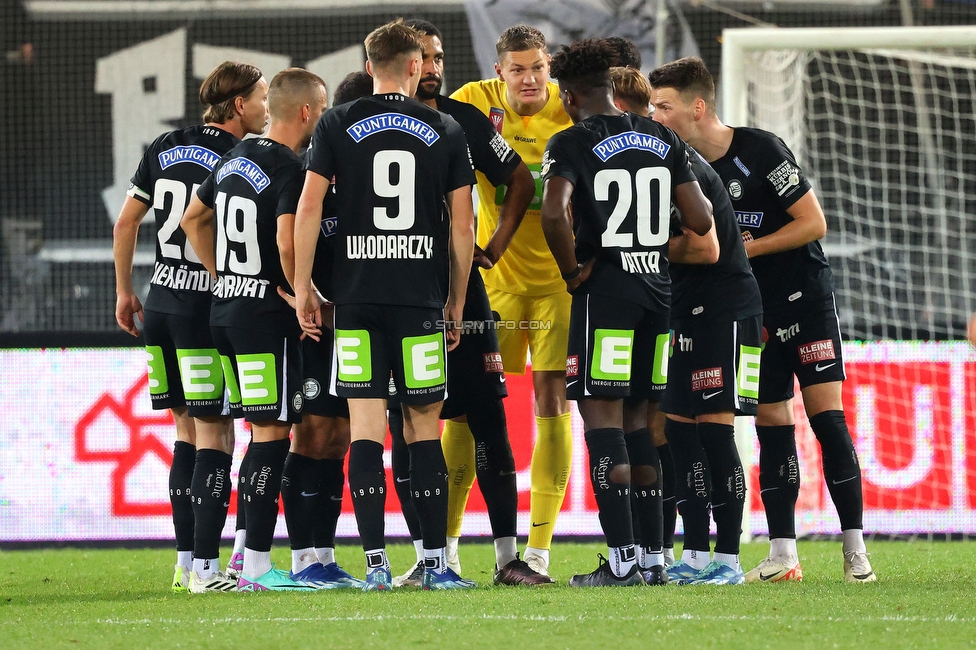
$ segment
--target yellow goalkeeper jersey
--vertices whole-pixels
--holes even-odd
[[[491,269],[483,272],[485,284],[497,290],[519,295],[538,296],[565,291],[565,285],[546,242],[541,225],[542,180],[540,176],[541,162],[549,137],[573,124],[562,107],[557,83],[548,83],[548,100],[544,108],[534,116],[524,117],[515,112],[507,100],[505,83],[500,78],[466,83],[450,96],[454,99],[472,104],[489,117],[506,141],[521,157],[536,180],[536,193],[512,242],[497,264]],[[505,193],[505,186],[494,187],[482,173],[477,172],[479,198],[477,243],[483,248],[496,228],[499,210]]]

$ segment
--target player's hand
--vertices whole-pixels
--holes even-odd
[[[494,265],[494,263],[483,249],[476,245],[474,249],[473,259],[474,263],[484,269],[491,269]]]
[[[144,323],[144,313],[142,304],[136,295],[132,293],[118,294],[116,308],[116,320],[120,327],[125,331],[136,337],[140,336],[141,332],[141,327],[137,326],[134,317],[138,317],[139,323]]]
[[[320,341],[322,320],[321,306],[323,302],[317,292],[308,288],[298,289],[294,298],[296,313],[302,331],[316,341]]]
[[[459,305],[449,301],[444,309],[445,329],[445,335],[447,342],[447,350],[451,351],[455,349],[460,341],[461,332],[459,326],[463,318],[463,304]]]
[[[579,275],[572,279],[567,281],[567,291],[572,294],[580,285],[588,279],[592,271],[596,261],[594,257],[582,265]]]
[[[976,346],[976,314],[973,315],[968,324],[967,329],[967,338],[971,345]]]

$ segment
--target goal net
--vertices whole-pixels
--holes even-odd
[[[976,456],[973,452],[973,413],[976,400],[972,350],[961,340],[976,305],[973,290],[976,271],[976,27],[929,27],[921,28],[741,29],[724,31],[721,113],[727,125],[760,127],[783,137],[812,181],[827,218],[828,234],[822,243],[835,275],[837,301],[844,337],[858,342],[845,344],[849,371],[844,391],[845,408],[864,472],[865,528],[877,532],[909,534],[934,530],[963,533],[976,532]],[[798,403],[797,433],[804,476],[797,523],[808,532],[836,531],[836,515],[823,484],[818,447]],[[766,531],[754,467],[751,529],[757,533]]]

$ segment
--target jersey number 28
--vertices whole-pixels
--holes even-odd
[[[619,231],[631,210],[636,192],[636,232],[638,244],[642,247],[654,247],[666,244],[669,238],[668,226],[670,215],[671,191],[671,174],[669,169],[662,167],[640,168],[634,175],[627,169],[602,169],[594,176],[594,193],[596,201],[610,201],[610,186],[617,185],[617,201],[608,219],[606,229],[602,235],[602,246],[608,248],[634,249],[634,233]],[[652,214],[652,193],[656,190],[658,199],[658,210]]]

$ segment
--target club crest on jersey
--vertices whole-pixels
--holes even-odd
[[[356,144],[376,133],[389,130],[397,130],[417,137],[429,147],[435,143],[440,137],[432,127],[423,121],[401,113],[386,113],[362,119],[347,128],[347,132]]]
[[[161,169],[164,170],[173,165],[186,162],[194,163],[212,171],[220,160],[220,156],[207,148],[197,145],[186,145],[184,146],[177,146],[165,151],[159,153],[158,158]]]
[[[664,160],[670,149],[670,145],[658,138],[648,134],[631,131],[608,137],[599,143],[593,148],[593,152],[604,162],[616,154],[627,150],[636,149],[654,153]]]
[[[217,183],[219,183],[231,174],[235,174],[241,177],[249,183],[254,189],[259,194],[271,184],[271,180],[258,165],[246,158],[242,157],[238,157],[229,161],[218,170],[216,176]]]
[[[760,228],[764,212],[735,211],[736,218],[738,225],[746,227]]]
[[[504,125],[504,110],[497,107],[490,107],[489,117],[497,132],[501,135]]]
[[[742,197],[743,189],[741,184],[738,180],[734,179],[728,183],[727,190],[732,199],[738,199]]]

